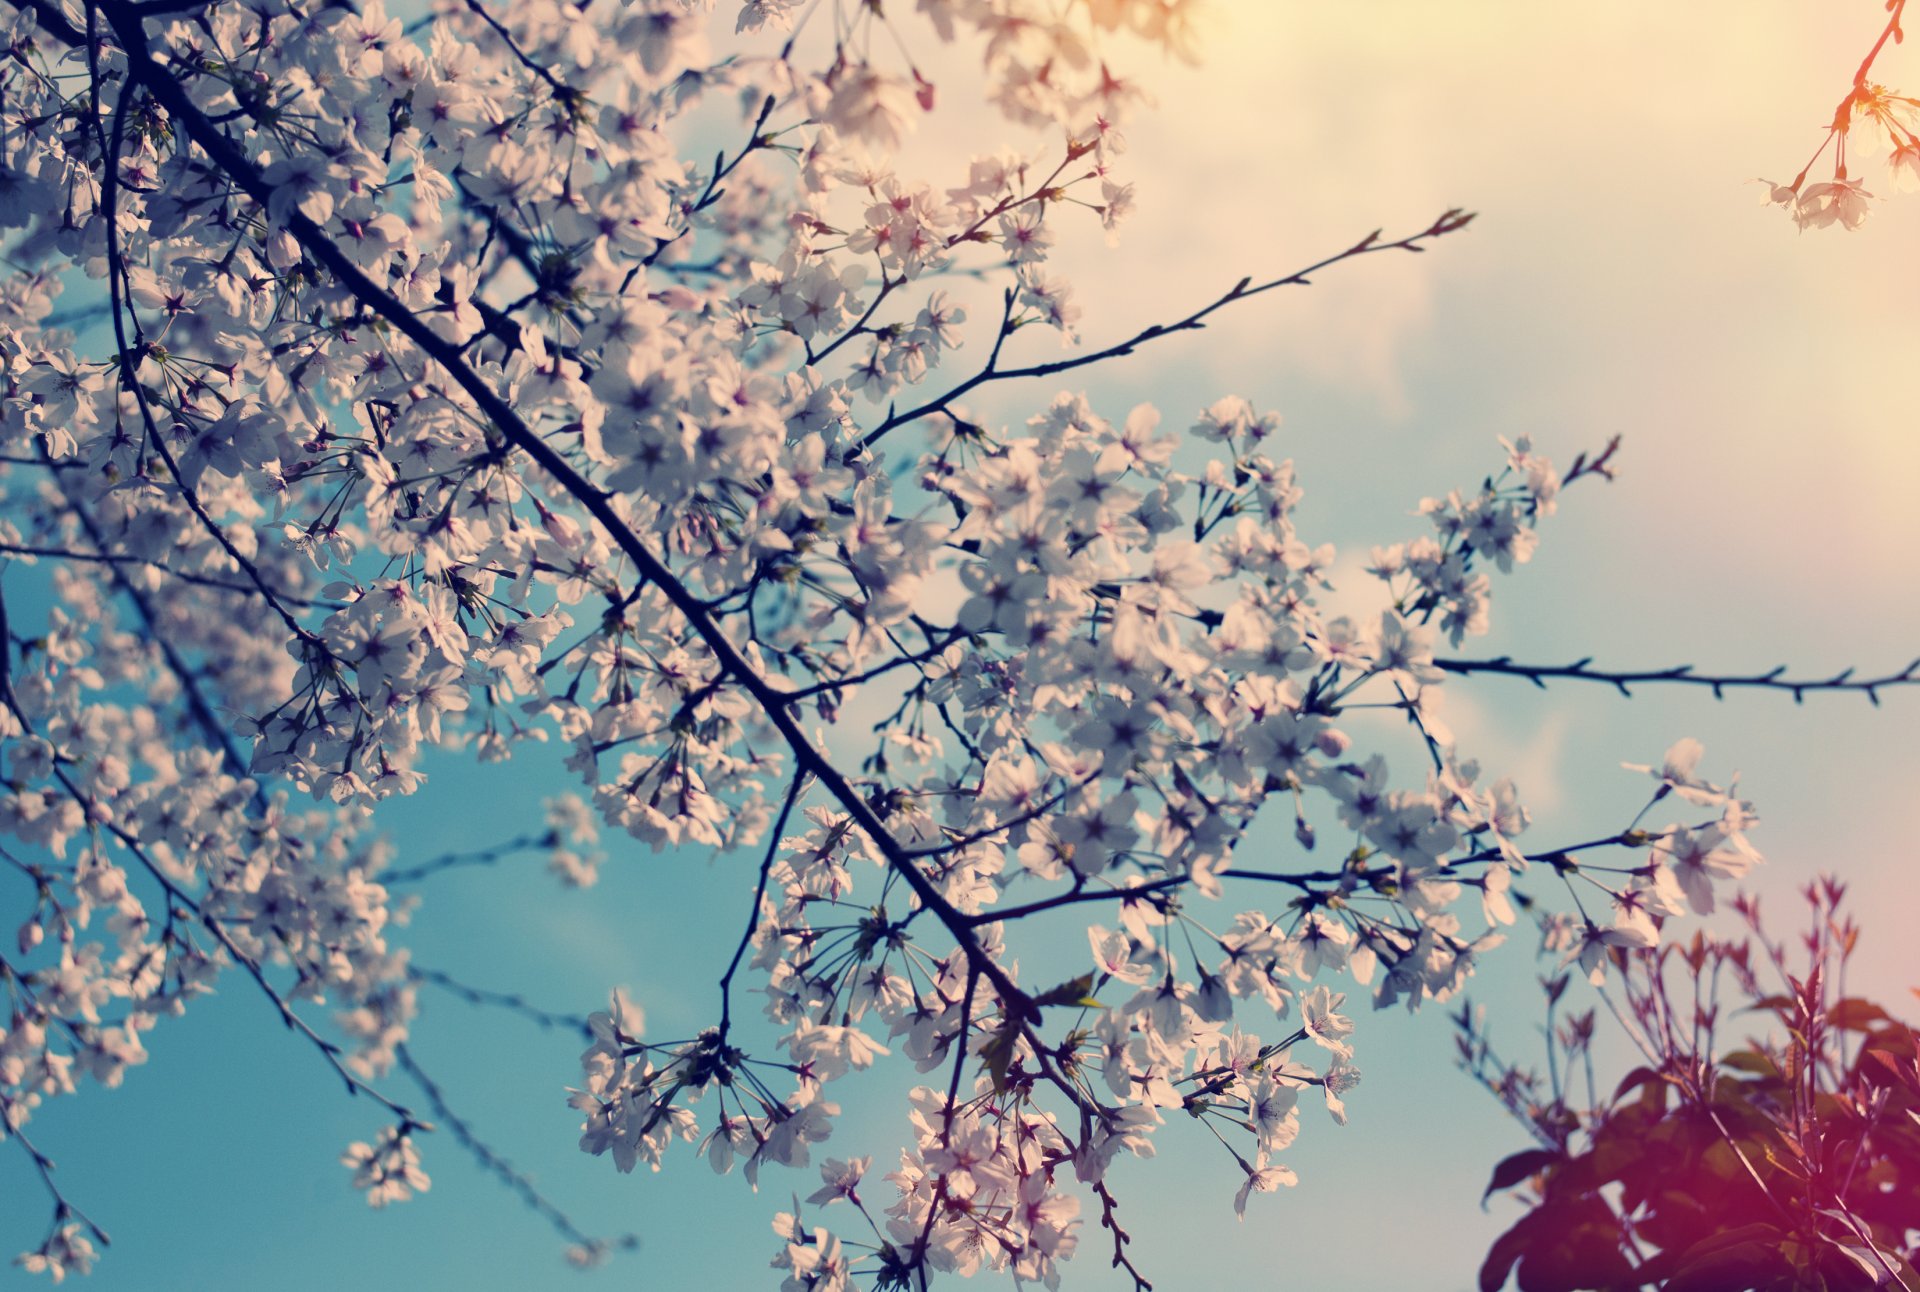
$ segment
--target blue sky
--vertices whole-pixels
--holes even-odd
[[[1281,411],[1306,494],[1300,529],[1349,553],[1419,532],[1417,499],[1475,481],[1498,459],[1496,436],[1529,433],[1557,460],[1625,433],[1620,482],[1570,492],[1531,565],[1496,585],[1495,632],[1463,653],[1616,665],[1896,669],[1920,652],[1913,357],[1920,342],[1920,195],[1892,198],[1859,233],[1798,233],[1746,181],[1796,170],[1879,25],[1878,4],[1713,0],[1578,7],[1469,2],[1319,6],[1221,1],[1200,69],[1169,66],[1153,79],[1162,109],[1130,130],[1141,213],[1114,249],[1092,232],[1059,261],[1081,288],[1091,342],[1188,312],[1245,274],[1286,273],[1376,227],[1409,232],[1452,204],[1482,211],[1475,228],[1418,257],[1376,258],[1250,303],[1080,382],[1110,417],[1152,399],[1173,424],[1228,391]],[[424,990],[415,1050],[457,1108],[592,1232],[637,1231],[643,1246],[594,1275],[572,1275],[551,1232],[439,1136],[423,1142],[434,1189],[416,1202],[374,1213],[348,1188],[339,1150],[381,1125],[239,979],[148,1037],[152,1060],[118,1090],[50,1104],[32,1126],[72,1195],[116,1238],[92,1285],[106,1292],[270,1286],[300,1292],[356,1283],[483,1292],[562,1286],[772,1288],[770,1216],[814,1177],[768,1172],[758,1196],[685,1156],[662,1174],[625,1177],[573,1150],[577,1116],[563,1105],[579,1042]],[[1617,764],[1653,760],[1681,734],[1704,740],[1712,774],[1736,769],[1762,812],[1760,888],[1776,906],[1819,869],[1850,876],[1865,925],[1864,984],[1891,997],[1920,977],[1903,935],[1914,890],[1907,800],[1920,776],[1920,693],[1808,700],[1648,690],[1638,699],[1491,679],[1449,688],[1448,720],[1494,774],[1513,774],[1536,814],[1531,842],[1575,841],[1632,815],[1645,784]],[[1505,1213],[1476,1205],[1490,1165],[1524,1141],[1452,1064],[1444,1016],[1361,1013],[1351,1125],[1338,1128],[1311,1106],[1289,1162],[1302,1184],[1232,1217],[1233,1172],[1210,1138],[1166,1127],[1158,1160],[1124,1165],[1116,1180],[1141,1266],[1170,1290],[1272,1282],[1353,1289],[1464,1288]],[[419,964],[578,1012],[623,983],[646,1005],[653,1036],[682,1036],[708,1021],[754,861],[653,854],[615,842],[599,888],[561,894],[533,862],[437,876],[407,938]],[[432,762],[428,788],[384,814],[404,862],[526,831],[542,797],[568,784],[556,758],[501,766]],[[1475,986],[1514,1051],[1531,1046],[1533,951],[1524,935],[1490,961]],[[898,1076],[874,1075],[840,1096],[850,1112],[828,1148],[887,1157],[900,1135]],[[37,1242],[44,1211],[20,1156],[0,1154],[7,1252]],[[1005,132],[962,113],[925,131],[923,151],[985,149]],[[1127,1285],[1106,1271],[1098,1222],[1087,1225],[1066,1286],[1096,1292]],[[976,401],[976,413],[1009,421],[1045,404],[1055,386],[1030,382]],[[1920,83],[1920,63],[1896,49],[1883,66],[1895,83]]]

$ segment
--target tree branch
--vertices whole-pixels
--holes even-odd
[[[1709,687],[1717,700],[1729,689],[1758,689],[1788,692],[1798,704],[1810,693],[1853,692],[1863,694],[1876,706],[1880,703],[1880,690],[1920,684],[1920,658],[1899,671],[1872,678],[1855,678],[1855,669],[1848,668],[1830,678],[1787,678],[1785,665],[1764,672],[1744,675],[1699,673],[1689,664],[1659,670],[1615,671],[1593,668],[1589,657],[1564,666],[1517,663],[1505,656],[1484,660],[1437,658],[1433,661],[1436,668],[1455,674],[1487,674],[1524,678],[1543,690],[1550,679],[1596,682],[1614,687],[1621,695],[1631,697],[1630,685],[1666,683]]]
[[[860,448],[871,448],[895,428],[946,408],[953,401],[987,382],[1051,375],[1131,354],[1137,347],[1155,339],[1183,331],[1202,329],[1208,316],[1229,305],[1281,287],[1310,285],[1310,275],[1344,261],[1383,251],[1423,252],[1422,242],[1464,229],[1476,216],[1454,207],[1419,232],[1384,243],[1378,230],[1348,248],[1283,277],[1253,287],[1251,278],[1244,278],[1220,297],[1174,323],[1151,325],[1125,341],[1063,360],[1017,368],[998,368],[998,344],[985,369],[929,402],[889,417],[860,441]],[[1011,331],[1003,321],[1000,341]]]
[[[889,831],[868,801],[807,737],[789,711],[784,694],[767,683],[707,613],[701,601],[640,538],[610,504],[610,495],[590,482],[535,431],[466,362],[460,353],[365,273],[304,213],[289,211],[287,230],[337,281],[440,365],[514,446],[528,455],[596,520],[635,565],[642,579],[658,587],[712,652],[719,665],[752,695],[805,770],[812,773],[872,840],[925,907],[932,911],[1013,1012],[1027,1014],[1032,1006],[1004,968],[974,938],[967,918],[948,902]],[[266,209],[273,189],[237,146],[201,112],[178,82],[148,54],[139,16],[124,4],[103,0],[100,6],[123,45],[130,77],[148,89],[185,133],[234,183]]]
[[[467,1123],[447,1106],[441,1089],[414,1059],[405,1043],[396,1047],[396,1061],[420,1088],[438,1120],[481,1166],[520,1198],[528,1208],[543,1217],[556,1232],[579,1248],[589,1259],[613,1247],[631,1249],[638,1246],[638,1237],[629,1233],[613,1239],[594,1238],[582,1232],[571,1218],[538,1190],[530,1179],[473,1134]]]

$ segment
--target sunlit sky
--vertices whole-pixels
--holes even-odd
[[[1376,228],[1409,233],[1452,205],[1481,212],[1473,227],[1420,255],[1378,256],[1223,312],[1206,331],[1157,341],[1120,368],[1076,375],[1110,417],[1150,399],[1175,423],[1224,392],[1282,411],[1306,496],[1301,533],[1362,557],[1368,544],[1417,535],[1419,497],[1475,483],[1518,433],[1561,461],[1624,433],[1619,482],[1571,490],[1531,565],[1496,584],[1495,633],[1465,653],[1634,667],[1895,671],[1920,652],[1914,353],[1920,350],[1920,195],[1891,197],[1859,232],[1797,232],[1750,181],[1798,169],[1884,17],[1873,0],[1627,0],[1579,7],[1498,0],[1216,0],[1198,68],[1131,54],[1161,105],[1129,128],[1139,212],[1113,249],[1089,226],[1056,262],[1079,285],[1093,344],[1187,313],[1242,277],[1286,274]],[[34,1123],[66,1186],[117,1239],[91,1285],[112,1292],[267,1286],[302,1292],[356,1283],[483,1292],[554,1286],[772,1288],[770,1216],[813,1177],[768,1172],[759,1195],[685,1157],[661,1175],[624,1177],[573,1150],[576,1041],[432,996],[415,1047],[454,1103],[593,1231],[637,1230],[644,1245],[595,1275],[571,1275],[551,1234],[449,1143],[426,1141],[433,1192],[408,1206],[373,1213],[349,1190],[338,1152],[379,1125],[237,979],[214,1001],[158,1028],[124,1089],[51,1105]],[[1464,1288],[1511,1209],[1477,1206],[1488,1169],[1525,1140],[1452,1065],[1444,1017],[1360,1012],[1350,1126],[1309,1109],[1290,1163],[1302,1183],[1233,1220],[1234,1168],[1198,1128],[1168,1125],[1157,1161],[1125,1164],[1115,1179],[1142,1268],[1173,1292],[1245,1283],[1343,1289]],[[1646,690],[1639,698],[1491,679],[1453,686],[1446,713],[1464,747],[1519,783],[1543,845],[1615,828],[1644,792],[1620,761],[1651,761],[1682,734],[1702,739],[1712,775],[1738,770],[1762,814],[1760,887],[1775,907],[1822,868],[1849,876],[1864,920],[1863,983],[1891,997],[1914,981],[1910,800],[1920,776],[1920,690],[1864,700]],[[452,872],[435,881],[408,937],[419,963],[565,1009],[589,1010],[618,982],[646,1003],[654,1036],[684,1036],[707,1022],[751,862],[617,852],[597,890],[559,896],[535,867]],[[527,809],[567,780],[537,759],[475,771],[443,760],[420,796],[394,805],[390,826],[406,857],[484,845],[527,828]],[[1524,934],[1489,961],[1473,994],[1494,1004],[1510,1050],[1532,1053],[1534,949]],[[847,1088],[831,1153],[889,1153],[900,1139],[894,1076]],[[965,63],[926,64],[947,93],[921,151],[990,149],[1006,128],[965,110]],[[34,1180],[11,1152],[0,1155],[6,1250],[36,1242],[43,1216]],[[1084,1228],[1065,1286],[1097,1292],[1130,1286],[1106,1270],[1097,1219]],[[1000,387],[975,414],[1011,422],[1047,402],[1056,384]],[[1893,83],[1920,84],[1920,59],[1893,48],[1879,70]],[[1057,357],[1052,339],[1021,334],[1022,357]]]

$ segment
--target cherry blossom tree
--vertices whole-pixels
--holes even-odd
[[[1360,1074],[1351,1006],[1449,1000],[1527,906],[1559,959],[1595,977],[1754,866],[1753,808],[1688,739],[1619,784],[1616,831],[1537,844],[1516,783],[1459,748],[1434,711],[1440,687],[1476,676],[1867,694],[1920,682],[1920,664],[1880,678],[1615,671],[1454,654],[1489,627],[1493,579],[1526,563],[1564,491],[1613,478],[1617,438],[1556,464],[1532,441],[1507,443],[1370,553],[1376,613],[1328,608],[1333,549],[1294,528],[1302,486],[1279,450],[1279,415],[1230,394],[1172,422],[1071,388],[1089,370],[1352,261],[1421,252],[1469,227],[1465,210],[1333,248],[1302,269],[1249,276],[1129,337],[1102,336],[1048,261],[1060,241],[1114,231],[1133,203],[1122,127],[1146,96],[1127,60],[1194,50],[1190,0],[752,0],[719,20],[688,0],[443,0],[406,21],[365,3],[28,0],[10,5],[0,93],[9,274],[0,284],[6,573],[52,590],[43,623],[0,618],[1,855],[26,908],[1,962],[0,1127],[37,1168],[52,1212],[27,1269],[85,1273],[107,1240],[32,1136],[36,1108],[129,1077],[149,1032],[225,979],[260,994],[375,1115],[341,1160],[374,1207],[427,1190],[430,1133],[464,1149],[554,1225],[581,1266],[611,1254],[461,1118],[406,1046],[424,985],[553,1020],[518,995],[463,983],[411,962],[399,891],[434,871],[536,850],[573,887],[638,847],[746,855],[738,925],[715,933],[710,1027],[690,1039],[648,1040],[642,1006],[615,993],[572,1077],[580,1149],[632,1169],[816,1170],[768,1250],[785,1289],[923,1288],[939,1274],[997,1270],[1052,1287],[1083,1243],[1146,1288],[1108,1171],[1169,1133],[1211,1136],[1236,1210],[1295,1180],[1283,1157],[1308,1114],[1339,1120]],[[527,833],[477,854],[400,858],[380,835],[380,803],[425,791],[425,750],[502,760],[561,745],[582,792],[527,806]],[[988,101],[1046,145],[909,167],[899,149],[937,102],[925,51],[949,42],[979,50]],[[901,1108],[897,1159],[827,1158],[842,1077],[880,1063],[926,1075]],[[977,421],[964,400],[985,385],[1062,378],[1014,425]],[[1362,747],[1349,716],[1392,713],[1404,734]],[[1059,911],[1075,974],[1021,973],[1061,949]]]

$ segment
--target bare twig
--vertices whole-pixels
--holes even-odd
[[[567,1214],[538,1190],[530,1179],[473,1134],[470,1126],[447,1105],[441,1087],[418,1065],[407,1045],[395,1047],[398,1064],[420,1088],[438,1120],[481,1166],[522,1199],[526,1206],[541,1216],[563,1237],[590,1255],[613,1248],[630,1249],[638,1246],[638,1237],[629,1233],[613,1239],[595,1238],[584,1233]]]
[[[1790,693],[1798,703],[1808,694],[1850,692],[1864,694],[1872,704],[1879,705],[1881,691],[1901,686],[1920,685],[1920,658],[1913,661],[1902,670],[1871,678],[1858,678],[1851,667],[1829,678],[1786,677],[1786,665],[1753,675],[1698,673],[1691,664],[1656,670],[1618,671],[1593,668],[1589,657],[1564,665],[1539,665],[1518,663],[1505,656],[1484,660],[1435,658],[1435,667],[1454,674],[1488,674],[1524,678],[1543,690],[1551,679],[1597,682],[1612,686],[1624,696],[1631,696],[1631,685],[1666,683],[1709,687],[1718,699],[1729,689],[1765,689]]]
[[[1127,340],[1058,361],[1017,368],[998,368],[998,343],[986,366],[978,373],[926,403],[891,416],[861,439],[860,447],[869,449],[894,429],[941,410],[974,389],[989,382],[1051,375],[1131,354],[1137,347],[1162,336],[1203,328],[1208,317],[1226,306],[1282,287],[1310,285],[1310,275],[1341,262],[1384,251],[1423,252],[1422,243],[1461,230],[1473,220],[1475,214],[1456,208],[1448,210],[1423,230],[1395,240],[1383,241],[1378,229],[1350,247],[1282,277],[1255,286],[1250,277],[1241,280],[1220,297],[1174,323],[1151,325]],[[1003,342],[1010,329],[1010,322],[1003,320],[999,340]]]

